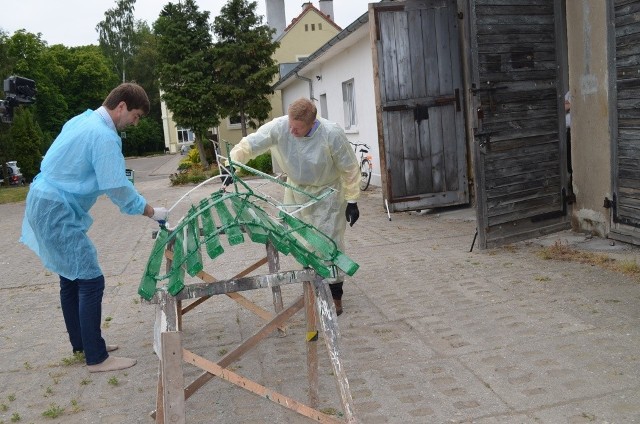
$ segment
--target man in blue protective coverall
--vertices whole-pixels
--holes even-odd
[[[245,137],[232,149],[229,155],[232,161],[243,163],[269,150],[273,159],[287,175],[287,183],[312,195],[320,194],[330,188],[336,189],[336,193],[299,212],[299,217],[331,238],[340,250],[344,251],[344,236],[347,221],[352,226],[360,216],[357,203],[360,193],[360,167],[354,151],[351,147],[344,131],[336,124],[317,117],[317,108],[311,100],[302,98],[293,102],[288,109],[288,115],[276,118],[260,127],[256,132]],[[337,314],[342,314],[343,280],[344,276],[340,273],[330,286]],[[305,204],[309,197],[288,188],[284,192],[284,204]],[[227,186],[233,180],[229,177],[222,182]]]
[[[60,298],[65,324],[74,353],[83,351],[89,372],[113,371],[131,367],[137,363],[135,359],[111,356],[107,353],[117,349],[118,345],[107,345],[101,335],[101,307],[105,284],[105,280],[98,261],[96,249],[86,234],[93,222],[89,211],[100,195],[106,194],[122,213],[133,215],[141,214],[159,221],[167,220],[167,211],[164,207],[154,208],[139,194],[125,175],[125,161],[122,152],[122,142],[118,132],[138,123],[140,118],[149,112],[149,100],[143,88],[134,83],[123,83],[111,91],[100,108],[94,111],[88,110],[68,121],[47,152],[41,164],[41,172],[35,177],[28,193],[20,240],[37,253],[46,268],[60,275]]]

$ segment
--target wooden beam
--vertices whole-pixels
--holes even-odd
[[[353,407],[353,402],[346,374],[341,364],[338,344],[337,317],[329,286],[327,282],[318,276],[314,282],[316,294],[316,303],[319,313],[321,327],[331,363],[333,369],[341,399],[344,413],[348,423],[356,422]]]
[[[162,332],[161,339],[162,356],[161,367],[161,378],[163,406],[163,423],[182,424],[186,423],[185,412],[184,381],[182,366],[182,355],[181,332]]]
[[[318,375],[318,357],[317,344],[318,338],[317,319],[315,307],[315,296],[313,287],[310,282],[305,282],[303,288],[304,288],[305,308],[307,324],[306,350],[307,352],[307,364],[309,391],[309,402],[312,407],[317,408],[319,400]]]
[[[207,371],[211,374],[219,377],[255,394],[278,404],[297,413],[310,418],[319,423],[330,424],[344,424],[344,422],[310,407],[282,394],[257,383],[193,353],[187,350],[183,350],[183,360]]]
[[[302,295],[291,305],[286,309],[279,313],[273,320],[266,324],[256,333],[242,343],[232,351],[228,353],[219,360],[217,364],[224,368],[234,362],[251,349],[260,341],[265,338],[279,327],[301,309],[304,307],[304,299]],[[185,399],[187,399],[197,391],[201,387],[215,376],[209,372],[205,372],[185,388]]]

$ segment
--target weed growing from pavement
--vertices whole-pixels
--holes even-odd
[[[108,379],[108,384],[115,386],[117,386],[119,385],[119,381],[118,381],[117,377],[114,376]]]
[[[89,379],[83,379],[82,381],[81,379],[80,385],[87,385],[91,383],[92,381]]]
[[[618,272],[640,281],[640,266],[637,262],[630,260],[619,261],[604,254],[576,250],[567,245],[560,242],[555,242],[554,245],[540,249],[537,253],[540,258],[546,260],[556,260],[581,263],[600,267],[607,270]]]
[[[326,415],[338,415],[338,410],[334,408],[323,408],[319,411]]]
[[[19,422],[21,419],[21,417],[19,413],[16,412],[12,414],[11,418],[11,422]]]
[[[109,316],[107,317],[106,317],[104,321],[103,328],[109,328],[111,322],[113,318]]]
[[[62,359],[62,364],[66,366],[70,366],[76,364],[84,363],[85,361],[85,357],[83,352],[77,352],[72,355],[73,356],[67,357]]]
[[[45,417],[52,418],[56,418],[63,414],[65,409],[54,403],[51,403],[48,409],[41,414]]]
[[[16,398],[15,394],[11,394],[8,396],[8,400],[12,402],[16,400]]]

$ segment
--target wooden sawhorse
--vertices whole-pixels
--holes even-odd
[[[267,257],[248,268],[235,278],[217,281],[203,270],[197,275],[204,282],[186,285],[175,297],[164,289],[157,290],[151,302],[156,304],[156,318],[154,332],[154,348],[160,360],[158,377],[156,411],[152,415],[158,423],[185,423],[185,404],[187,399],[214,377],[218,377],[320,423],[356,423],[348,381],[339,358],[337,318],[328,282],[311,269],[280,272],[278,268],[278,252],[267,243]],[[287,321],[303,308],[305,312],[307,329],[306,345],[309,392],[309,406],[249,379],[226,368],[275,331],[284,331]],[[211,361],[188,350],[182,343],[182,315],[213,295],[226,294],[267,321],[258,331],[216,362]],[[344,413],[343,420],[317,410],[318,398],[318,359],[317,344],[319,329],[323,336],[336,380]],[[270,314],[240,295],[238,292],[270,287],[273,291],[276,316]],[[285,309],[282,305],[280,287],[285,284],[303,284],[303,294]],[[182,370],[183,361],[199,368],[204,372],[186,387]],[[245,276],[268,261],[270,274],[249,277]],[[182,300],[195,300],[183,309]],[[171,254],[167,249],[169,262]]]

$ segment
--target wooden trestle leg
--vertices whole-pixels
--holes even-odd
[[[160,360],[158,375],[156,410],[152,415],[158,423],[185,423],[185,401],[207,382],[216,377],[236,385],[259,396],[277,403],[316,422],[325,424],[356,423],[349,386],[339,355],[337,317],[327,281],[309,269],[302,270],[210,283],[202,283],[202,293],[214,293],[213,287],[229,288],[245,286],[255,288],[280,288],[279,284],[271,285],[275,275],[281,278],[287,275],[303,284],[303,295],[286,308],[282,309],[258,331],[216,362],[211,361],[182,347],[182,334],[179,330],[181,314],[179,307],[181,296],[172,296],[165,289],[156,293],[156,318],[154,340],[154,348]],[[270,334],[279,329],[301,309],[305,310],[307,324],[306,344],[309,393],[309,406],[299,402],[226,368],[253,348]],[[318,363],[317,341],[319,333],[318,324],[321,329],[335,376],[344,414],[344,420],[331,416],[317,410],[319,402]],[[205,372],[185,387],[182,367],[183,360],[199,368]],[[227,293],[227,290],[220,290],[219,294]],[[229,285],[228,281],[233,281],[234,285]]]

